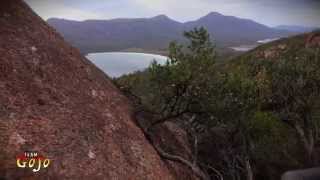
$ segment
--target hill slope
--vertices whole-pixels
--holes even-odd
[[[274,27],[274,28],[282,30],[292,31],[293,32],[304,33],[313,31],[317,29],[319,29],[319,27],[308,27],[302,26],[286,25],[281,25]]]
[[[286,38],[281,39],[273,42],[262,45],[240,56],[233,59],[233,63],[238,64],[257,61],[260,60],[277,60],[289,57],[294,57],[299,58],[305,55],[303,52],[307,50],[312,52],[316,52],[320,46],[320,31],[314,31],[314,32],[302,34]]]
[[[108,77],[94,66],[75,49],[70,46],[50,27],[31,11],[26,4],[19,0],[12,0],[0,2],[0,52],[1,56],[0,67],[0,179],[151,179],[175,179],[171,172],[163,162],[144,136],[142,132],[136,125],[131,115],[131,108],[127,100],[110,81]],[[36,152],[53,160],[47,170],[41,170],[34,174],[30,168],[22,169],[16,167],[15,157],[28,149]]]
[[[260,62],[269,62],[272,64],[279,64],[283,61],[294,61],[294,64],[301,65],[301,62],[307,62],[308,57],[313,57],[320,58],[320,31],[314,31],[314,32],[302,34],[293,37],[285,38],[269,43],[260,46],[248,52],[233,59],[229,62],[225,63],[226,66],[224,66],[228,71],[243,68],[248,69],[252,76],[260,77],[260,73],[263,73],[265,67]],[[319,121],[320,121],[320,103],[315,103],[313,109],[312,117]],[[319,77],[319,74],[315,74],[316,77]],[[316,151],[320,151],[319,147]]]
[[[249,129],[258,129],[251,132],[245,132],[256,137],[252,139],[252,147],[254,147],[250,158],[254,159],[251,165],[255,179],[280,179],[281,174],[288,170],[300,168],[304,166],[308,160],[304,159],[307,151],[302,150],[306,147],[301,140],[301,134],[314,134],[308,132],[314,128],[307,126],[314,123],[306,123],[311,121],[296,121],[295,127],[291,125],[297,116],[281,116],[283,112],[287,113],[289,108],[290,113],[302,115],[301,110],[304,106],[305,101],[309,101],[310,114],[307,116],[313,119],[315,124],[320,122],[320,110],[319,87],[320,31],[282,39],[263,45],[251,51],[237,57],[229,61],[224,61],[218,64],[215,70],[218,72],[213,80],[218,85],[209,90],[217,92],[213,94],[219,97],[203,105],[205,107],[213,106],[213,116],[217,116],[218,123],[213,126],[212,131],[204,136],[199,138],[199,158],[202,164],[208,163],[229,170],[230,166],[224,165],[220,165],[219,161],[223,161],[224,155],[219,155],[222,152],[230,151],[229,145],[234,146],[233,152],[237,153],[241,152],[242,144],[240,149],[236,149],[241,141],[237,134],[229,133],[235,127],[241,131],[241,128],[231,120],[241,121],[241,118],[236,115],[238,107],[247,106],[242,103],[235,107],[234,110],[228,110],[221,116],[225,109],[232,109],[237,102],[242,101],[240,97],[246,94],[243,99],[258,101],[256,105],[249,107],[254,110],[256,115],[260,114],[265,114],[263,118],[259,117],[253,117],[255,123],[250,123],[252,117],[243,118],[244,126],[248,121]],[[148,71],[142,71],[123,76],[117,79],[119,85],[130,94],[140,98],[145,107],[150,108],[155,104],[153,100],[155,96],[157,89],[152,87],[155,78],[152,78],[152,72]],[[314,138],[314,161],[319,163],[320,145],[319,138]],[[284,100],[277,94],[280,88],[286,98],[290,100],[285,103],[278,105],[278,99]],[[207,89],[199,88],[199,92],[202,91],[206,92],[205,98],[211,98]],[[201,124],[201,119],[192,121],[193,125]],[[161,77],[166,81],[170,76],[165,73]],[[223,174],[226,180],[233,172]],[[302,131],[295,131],[301,122]],[[240,110],[242,115],[247,114],[248,110]],[[283,68],[280,74],[275,66]],[[220,93],[213,89],[223,89]],[[231,137],[235,135],[235,140],[225,137]],[[230,105],[224,105],[232,99]],[[227,150],[222,146],[228,146]],[[253,93],[245,94],[246,91]],[[204,73],[203,69],[198,70]],[[229,85],[234,82],[236,85]],[[175,71],[177,66],[173,66]],[[248,84],[253,87],[248,88]],[[219,106],[224,106],[220,110]],[[253,113],[250,109],[249,114]],[[230,162],[229,158],[225,161]],[[227,156],[232,158],[231,154]],[[219,100],[221,96],[223,100]],[[204,118],[206,122],[208,118]],[[225,120],[223,116],[227,117]]]
[[[237,18],[230,16],[225,16],[218,13],[211,13],[195,21],[183,23],[177,22],[164,15],[157,16],[152,18],[128,19],[99,20],[75,21],[53,18],[48,20],[48,23],[55,28],[73,45],[78,48],[84,53],[106,51],[118,51],[130,48],[139,48],[147,51],[158,50],[162,50],[167,48],[169,42],[174,40],[181,41],[183,31],[199,26],[203,26],[207,28],[212,36],[220,47],[231,46],[254,43],[259,40],[269,38],[274,38],[286,36],[292,33],[288,32],[288,31],[273,29],[250,20]]]

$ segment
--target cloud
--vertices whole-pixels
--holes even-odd
[[[76,20],[93,19],[105,19],[127,17],[127,18],[150,17],[161,14],[165,14],[174,19],[183,22],[197,19],[213,11],[219,12],[226,15],[230,15],[254,20],[261,23],[271,26],[282,24],[288,24],[312,26],[320,26],[320,0],[89,0],[26,0],[29,4],[39,15],[45,19],[52,17],[57,17]]]
[[[97,12],[93,12],[74,7],[65,5],[64,3],[53,3],[53,1],[47,0],[40,0],[42,1],[34,0],[26,0],[26,3],[35,11],[45,20],[51,17],[63,18],[68,19],[80,20],[89,19],[97,19],[106,18],[105,16],[100,14]]]

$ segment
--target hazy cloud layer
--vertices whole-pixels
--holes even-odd
[[[52,17],[57,17],[61,18],[78,20],[91,19],[106,19],[126,17],[132,18],[139,17],[150,17],[161,14],[165,14],[174,19],[182,22],[187,21],[194,20],[210,12],[215,11],[227,15],[231,15],[239,17],[252,19],[261,23],[272,26],[283,24],[294,25],[316,26],[320,26],[320,0],[25,0],[39,15],[45,19]]]

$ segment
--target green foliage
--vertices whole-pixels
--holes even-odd
[[[256,153],[264,153],[257,158],[263,158],[270,159],[270,157],[271,152],[274,156],[276,152],[277,151],[281,151],[285,149],[286,142],[288,137],[287,138],[288,131],[287,127],[282,123],[274,116],[270,113],[266,112],[257,111],[254,115],[252,119],[249,121],[248,126],[252,140],[255,142],[255,149]]]
[[[203,125],[207,130],[203,137],[215,139],[212,141],[198,140],[207,142],[200,145],[200,149],[206,149],[206,153],[200,155],[199,159],[204,163],[214,167],[223,173],[226,179],[232,179],[237,176],[245,177],[245,164],[248,159],[254,168],[254,174],[267,179],[278,179],[283,171],[289,168],[300,168],[306,161],[302,158],[305,154],[304,148],[309,154],[319,142],[320,122],[320,64],[319,49],[312,49],[304,48],[304,37],[300,36],[261,46],[254,51],[239,57],[235,60],[222,64],[216,65],[216,59],[215,46],[211,43],[210,38],[205,29],[199,28],[184,34],[189,43],[185,46],[174,42],[169,45],[170,53],[169,58],[165,66],[153,62],[148,70],[121,77],[117,81],[142,100],[143,107],[165,118],[195,117],[197,123]],[[280,46],[286,48],[283,53],[274,52],[277,56],[265,58],[260,54]],[[265,176],[265,168],[270,169],[269,176]],[[222,129],[223,135],[211,129]],[[216,137],[218,133],[222,138],[221,142]],[[217,154],[207,153],[212,151]]]
[[[311,54],[307,53],[305,56],[299,57],[301,59],[286,59],[278,63],[274,63],[271,67],[268,68],[268,72],[271,78],[272,84],[271,83],[272,96],[271,94],[272,101],[280,108],[277,110],[286,111],[284,112],[278,112],[287,116],[286,119],[299,120],[303,120],[308,113],[308,111],[311,111],[313,105],[317,102],[320,95],[320,70],[319,72],[320,64],[319,55]]]
[[[197,28],[192,31],[184,33],[185,36],[190,42],[186,47],[175,42],[171,43],[169,49],[170,51],[169,58],[166,64],[162,66],[155,62],[150,66],[149,70],[151,77],[151,84],[156,95],[153,104],[159,105],[153,110],[160,110],[160,112],[166,116],[170,116],[175,114],[190,113],[198,113],[205,112],[207,99],[209,100],[211,91],[214,85],[213,81],[214,75],[214,67],[216,55],[214,49],[214,47],[210,40],[209,35],[204,28]]]
[[[291,39],[285,46],[289,48],[283,53],[276,52],[274,46],[272,48],[274,52],[274,57],[270,58],[256,60],[250,55],[244,58],[242,62],[234,67],[246,67],[249,73],[249,77],[256,80],[261,83],[257,84],[258,89],[259,105],[261,110],[272,113],[278,120],[280,122],[292,129],[295,136],[288,137],[292,144],[294,139],[300,143],[300,147],[305,153],[306,157],[303,164],[315,164],[313,155],[316,142],[319,142],[319,127],[320,121],[317,117],[317,113],[320,112],[319,106],[320,92],[320,59],[319,48],[298,48],[299,43],[294,43],[301,38],[300,37]],[[260,49],[261,50],[269,52],[271,51],[267,49]],[[281,132],[286,133],[283,129]],[[270,142],[269,144],[274,144]]]

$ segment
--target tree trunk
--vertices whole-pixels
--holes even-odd
[[[173,161],[179,162],[185,165],[191,169],[195,174],[196,175],[203,180],[210,180],[210,178],[205,172],[201,170],[197,164],[193,164],[193,163],[179,156],[170,154],[162,150],[161,148],[154,144],[154,146],[157,151],[162,158]]]
[[[246,162],[247,180],[253,180],[253,173],[249,159],[247,159]]]
[[[309,166],[313,166],[314,164],[313,154],[314,152],[314,147],[315,143],[314,142],[314,138],[312,132],[312,130],[310,129],[307,130],[307,135],[305,132],[302,127],[297,124],[295,124],[295,128],[297,133],[299,137],[301,142],[302,142],[304,149],[306,153],[306,157],[307,165]]]
[[[307,153],[308,157],[308,162],[311,167],[315,165],[316,164],[316,160],[314,156],[314,153],[315,141],[314,137],[312,133],[312,130],[309,130],[308,136],[309,142],[308,140],[309,144],[308,149],[307,148],[308,154]]]
[[[137,124],[143,132],[148,140],[153,146],[157,152],[162,158],[173,161],[178,162],[186,166],[191,169],[193,173],[201,179],[204,180],[210,180],[210,178],[207,173],[202,170],[198,165],[199,164],[194,164],[194,162],[188,160],[183,158],[183,157],[176,155],[170,154],[166,152],[154,142],[154,138],[153,138],[151,133],[143,127],[138,118],[137,120]]]

